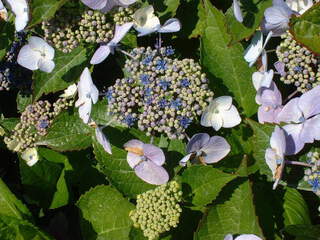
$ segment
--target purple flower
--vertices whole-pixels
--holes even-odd
[[[223,137],[217,136],[210,137],[207,133],[200,133],[194,135],[190,140],[187,146],[187,154],[184,158],[180,160],[180,165],[185,166],[187,161],[191,159],[198,159],[201,163],[206,164],[215,163],[219,161],[225,157],[230,151],[230,146],[226,140]]]
[[[156,69],[159,70],[166,70],[167,68],[166,64],[167,64],[165,60],[163,59],[159,59],[157,62],[157,64]]]
[[[131,140],[124,145],[124,149],[128,151],[127,157],[127,161],[129,165],[135,172],[137,176],[147,183],[155,185],[159,185],[167,183],[169,179],[169,176],[167,172],[162,166],[165,162],[165,155],[161,149],[151,144],[146,144],[138,140],[134,139],[135,140]]]
[[[108,101],[111,101],[113,97],[112,98],[113,90],[111,89],[109,89],[106,94],[107,95],[105,95]]]
[[[98,142],[102,145],[104,149],[107,153],[112,154],[111,145],[109,141],[106,137],[102,131],[102,128],[97,127],[95,130],[96,138]]]
[[[279,123],[279,121],[277,117],[280,112],[282,109],[282,96],[275,83],[272,81],[269,88],[267,88],[263,87],[258,90],[256,97],[256,101],[260,106],[258,110],[258,118],[259,122],[263,124],[264,123],[266,122],[271,123]]]
[[[182,105],[181,99],[180,98],[176,98],[178,99],[172,100],[170,104],[171,108],[173,108],[177,110],[180,109],[180,108]]]
[[[124,7],[126,7],[136,2],[136,0],[81,0],[83,3],[92,9],[96,10],[100,10],[101,12],[105,13],[109,11],[113,8],[117,6]]]
[[[283,62],[277,61],[278,62],[274,63],[274,66],[278,73],[282,76],[286,76],[285,65]]]
[[[193,121],[189,118],[184,116],[182,117],[178,117],[179,121],[181,126],[186,129],[192,122]]]
[[[167,100],[163,98],[164,99],[161,99],[158,103],[159,107],[161,108],[165,108],[168,104]]]
[[[289,155],[295,154],[302,150],[305,143],[312,143],[316,140],[320,140],[320,106],[319,102],[320,96],[320,86],[318,86],[298,97],[292,99],[284,106],[282,110],[277,117],[280,122],[291,123],[283,127],[286,132],[287,143],[286,154]]]
[[[183,87],[188,87],[190,84],[189,80],[186,78],[185,78],[180,81],[180,85]]]
[[[149,55],[150,56],[146,56],[142,61],[142,64],[147,65],[149,65],[151,62],[153,58],[153,56]]]
[[[165,80],[160,80],[159,85],[162,89],[166,91],[170,85],[170,82]]]
[[[141,83],[144,85],[148,85],[150,83],[149,79],[149,75],[147,74],[141,74],[140,77]]]
[[[274,131],[270,139],[270,144],[271,148],[266,149],[265,155],[265,159],[267,164],[272,172],[275,182],[273,186],[273,189],[275,189],[279,182],[282,176],[282,172],[285,164],[284,158],[286,147],[286,142],[285,133],[280,127],[276,126]]]
[[[43,119],[39,121],[39,123],[38,127],[42,129],[44,129],[48,127],[49,125],[49,124],[48,120],[43,120]]]
[[[166,50],[165,55],[168,56],[173,55],[175,52],[175,50],[170,46],[166,48]]]

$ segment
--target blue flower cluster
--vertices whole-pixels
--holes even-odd
[[[320,196],[320,156],[318,152],[309,152],[308,155],[308,161],[307,161],[312,167],[308,169],[305,170],[305,175],[304,180],[308,182],[312,187],[313,192]]]
[[[140,130],[146,131],[148,135],[154,135],[157,133],[164,133],[171,139],[183,139],[185,130],[193,121],[196,117],[201,115],[203,110],[207,106],[207,102],[211,100],[213,92],[208,89],[207,79],[205,74],[201,73],[201,67],[191,59],[186,59],[180,60],[173,57],[174,51],[171,47],[158,49],[144,48],[134,48],[130,54],[134,57],[127,60],[125,66],[125,70],[130,74],[129,78],[118,79],[114,85],[108,88],[107,95],[109,112],[115,115],[119,121],[129,126],[137,125]]]

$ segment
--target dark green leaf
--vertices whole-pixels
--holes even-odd
[[[30,95],[26,95],[20,92],[17,95],[17,100],[16,98],[17,104],[17,106],[18,112],[22,113],[29,104],[32,104],[32,96]]]
[[[90,58],[92,52],[92,48],[85,48],[80,46],[73,50],[71,53],[67,54],[60,52],[56,52],[56,55],[54,59],[55,65],[54,70],[50,73],[39,71],[34,72],[33,91],[33,99],[36,100],[40,98],[44,94],[55,92],[62,90],[66,88],[73,83],[79,80],[79,78],[83,70],[87,65]]]
[[[56,12],[60,7],[68,1],[66,0],[33,0],[31,3],[31,12],[32,18],[30,24],[29,22],[29,26],[33,26],[42,22],[48,20],[54,16]]]
[[[209,76],[213,90],[225,95],[233,95],[243,113],[248,117],[256,113],[257,105],[254,100],[255,98],[256,92],[251,83],[251,76],[254,70],[249,68],[243,57],[244,50],[240,42],[230,47],[229,44],[231,37],[227,32],[226,25],[226,20],[222,12],[221,12],[212,5],[209,0],[205,0],[206,26],[201,43],[201,57],[204,68],[213,76]]]
[[[310,50],[317,54],[320,54],[320,44],[319,46],[320,38],[320,34],[319,36],[320,28],[320,3],[316,3],[316,4],[304,13],[302,16],[298,17],[293,16],[290,21],[290,33],[294,36],[295,40],[296,40]]]
[[[183,186],[186,191],[190,191],[189,195],[192,197],[192,203],[195,205],[206,205],[213,201],[217,197],[221,190],[225,185],[236,177],[235,175],[228,174],[216,169],[211,166],[191,166],[183,172],[182,176],[182,180]]]
[[[255,234],[258,236],[263,237],[255,212],[251,187],[249,181],[245,179],[238,179],[229,183],[223,190],[216,201],[210,209],[200,225],[199,231],[195,234],[198,240],[219,240],[224,239],[225,236],[230,233],[235,234],[242,234],[246,233]]]
[[[132,223],[129,217],[129,212],[134,209],[134,205],[129,202],[116,190],[110,186],[97,186],[86,193],[82,195],[77,204],[81,211],[83,219],[90,223],[97,236],[98,237],[94,239],[105,240],[115,239],[124,240],[129,239],[129,234],[131,229]],[[86,236],[86,233],[83,234]]]
[[[94,133],[94,129],[87,125],[83,123],[83,121],[79,118],[78,113],[78,109],[73,109],[73,113],[67,112],[62,112],[54,121],[52,125],[48,131],[48,134],[41,139],[36,145],[44,145],[49,147],[58,151],[68,151],[85,149],[91,145],[91,137]]]
[[[285,228],[285,232],[286,232],[293,236],[298,237],[302,240],[302,239],[307,240],[319,240],[320,238],[320,225],[290,225]]]
[[[0,21],[0,59],[1,61],[9,49],[13,40],[14,40],[14,33],[15,29],[14,25],[10,22]]]

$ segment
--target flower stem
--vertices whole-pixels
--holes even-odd
[[[287,97],[284,101],[285,104],[287,101],[288,101],[294,96],[298,93],[298,90],[295,91]]]
[[[136,58],[129,53],[119,48],[117,48],[117,50],[129,57],[133,59],[134,59]]]
[[[285,161],[286,164],[296,165],[301,166],[308,167],[312,167],[312,165],[302,162],[296,161]]]

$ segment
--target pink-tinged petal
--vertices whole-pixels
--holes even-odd
[[[151,144],[144,144],[143,147],[144,156],[146,156],[149,160],[153,162],[159,166],[161,166],[164,164],[165,160],[165,156],[161,148],[155,146]]]
[[[224,238],[224,240],[233,240],[233,238],[232,234],[227,234]]]
[[[108,44],[106,45],[101,45],[95,52],[92,58],[91,59],[90,64],[94,64],[92,65],[98,64],[102,62],[108,57],[111,52],[110,46]]]
[[[130,167],[133,169],[140,163],[143,161],[142,158],[142,156],[134,153],[132,152],[128,152],[127,157],[127,161]]]
[[[276,154],[274,150],[270,148],[267,148],[265,152],[265,159],[266,163],[271,171],[273,176],[275,176],[276,171],[277,167],[277,159],[278,161]]]
[[[90,8],[95,10],[99,10],[105,7],[107,3],[110,0],[81,0],[82,2]]]
[[[92,105],[91,101],[85,101],[81,106],[80,105],[78,110],[79,112],[79,116],[83,121],[86,125],[89,121],[92,107]]]
[[[111,145],[110,143],[100,128],[99,127],[95,129],[96,138],[98,142],[102,145],[104,149],[107,153],[112,154]]]
[[[144,143],[143,142],[139,140],[134,139],[132,140],[131,140],[124,144],[124,148],[126,149],[127,148],[136,148],[141,149],[142,153],[143,151],[143,147]]]
[[[136,175],[144,181],[150,184],[157,185],[161,185],[167,183],[169,179],[169,176],[167,172],[163,167],[159,166],[158,165],[151,161],[143,161],[134,168]]]
[[[51,60],[45,60],[42,58],[41,57],[38,63],[39,68],[42,72],[43,71],[47,73],[51,73],[53,70],[55,66],[55,63]]]
[[[320,140],[320,115],[317,115],[307,120],[303,123],[303,127],[300,136],[300,140],[305,143],[313,143],[315,139],[316,140]]]
[[[299,107],[302,111],[305,119],[306,118],[307,119],[315,115],[320,113],[320,106],[319,102],[320,96],[320,86],[318,86],[308,91],[302,95],[301,95],[298,103],[299,105]]]
[[[236,107],[232,105],[230,109],[226,111],[223,111],[219,113],[222,118],[223,123],[222,126],[222,127],[227,128],[231,128],[236,126],[241,123],[241,118]]]
[[[186,149],[187,153],[197,152],[199,150],[209,142],[210,138],[210,136],[206,133],[199,133],[194,135],[193,135],[189,142],[188,141],[187,147]]]
[[[280,73],[281,76],[286,76],[285,68],[285,64],[283,62],[279,61],[278,60],[275,64],[274,62],[274,66],[278,73]]]
[[[159,29],[158,32],[161,33],[169,33],[176,32],[180,31],[181,27],[181,25],[180,21],[176,18],[170,18],[172,19],[168,19]]]
[[[133,25],[133,23],[131,22],[127,23],[126,23],[122,25],[118,25],[117,23],[115,30],[115,34],[112,40],[110,41],[114,44],[118,44],[128,32],[131,28]]]
[[[215,163],[221,160],[222,159],[230,152],[231,148],[227,141],[222,137],[218,136],[214,136],[212,137],[211,137],[208,143],[201,149],[205,154],[203,157],[206,163],[210,164],[211,163]]]
[[[302,111],[298,108],[299,98],[293,98],[284,106],[282,110],[278,115],[278,117],[277,117],[280,122],[285,122],[289,123],[291,122],[298,123],[300,122],[302,117],[303,117]]]
[[[240,5],[238,0],[233,0],[233,9],[234,15],[237,21],[241,23],[243,22],[243,17],[242,12],[240,8]]]
[[[272,149],[276,150],[276,154],[282,158],[283,158],[284,153],[286,149],[286,140],[284,131],[280,128],[281,127],[276,126],[274,131],[271,136],[270,141],[270,145]]]
[[[253,234],[243,234],[241,235],[234,239],[237,240],[262,240],[261,238]]]
[[[29,45],[24,45],[19,52],[17,59],[18,64],[28,69],[33,70],[37,70],[38,68],[38,64],[39,60],[41,57],[40,53],[32,50]]]
[[[286,125],[282,128],[285,130],[286,138],[286,150],[285,155],[292,155],[296,154],[302,150],[304,146],[304,142],[301,141],[300,136],[301,133],[303,128],[303,124],[289,124],[287,125]]]
[[[182,166],[186,166],[186,164],[190,159],[193,154],[194,153],[190,153],[188,154],[179,161],[179,165]]]

